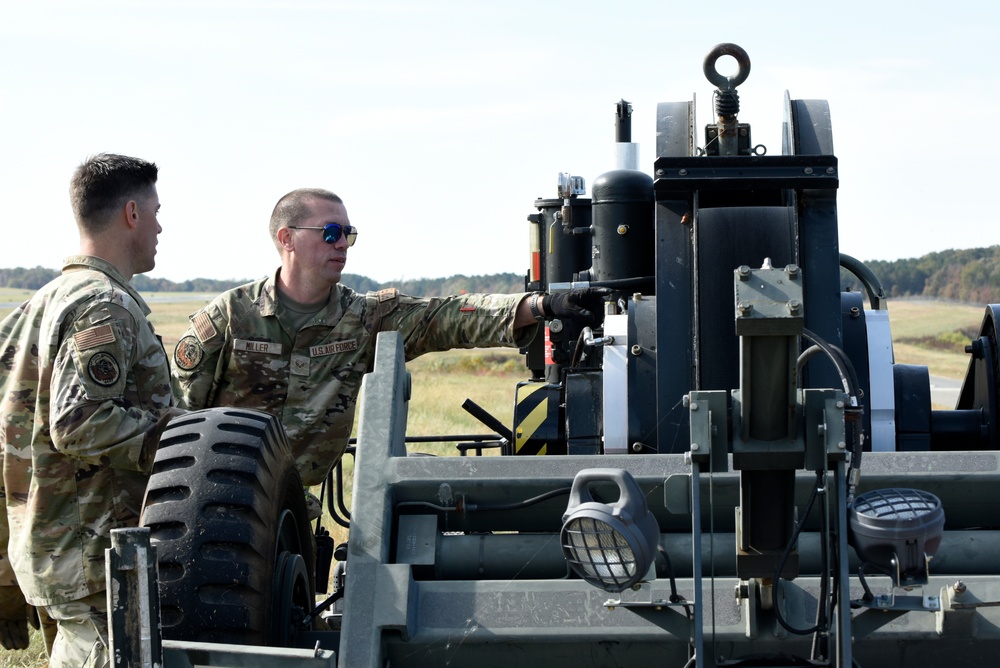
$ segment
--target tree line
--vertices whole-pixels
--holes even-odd
[[[524,291],[524,276],[510,273],[478,276],[455,275],[445,278],[400,280],[381,283],[364,276],[343,274],[342,283],[361,293],[394,287],[406,294],[418,296],[441,296],[466,292],[507,293]],[[139,292],[182,292],[219,293],[248,282],[253,279],[225,280],[198,278],[177,282],[162,278],[151,278],[144,275],[133,276],[131,283]],[[37,290],[59,275],[59,271],[38,266],[33,268],[0,269],[0,287]]]
[[[979,304],[1000,302],[1000,245],[991,247],[935,252],[920,257],[888,261],[864,261],[879,280],[888,297],[923,297]],[[443,278],[428,278],[392,281],[381,283],[364,276],[344,274],[342,283],[361,293],[392,287],[413,296],[439,296],[464,293],[513,293],[525,290],[523,274],[505,273],[479,276],[455,275]],[[138,275],[131,282],[141,292],[191,292],[218,293],[252,280],[222,280],[199,278],[178,282]],[[41,267],[0,269],[0,287],[37,290],[58,275],[57,271]],[[841,271],[843,289],[861,290],[861,286],[849,273]]]
[[[957,250],[953,249],[928,254],[918,258],[910,258],[893,261],[865,261],[866,265],[878,278],[888,297],[923,297],[979,304],[1000,302],[1000,246]],[[859,289],[857,285],[845,280],[844,286]]]

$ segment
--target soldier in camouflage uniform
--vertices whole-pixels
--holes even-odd
[[[600,295],[582,290],[571,295],[475,294],[429,299],[404,296],[393,288],[363,295],[339,284],[347,253],[357,236],[341,199],[327,190],[307,189],[290,192],[277,203],[270,220],[270,235],[281,256],[281,266],[273,276],[230,290],[191,317],[191,326],[176,346],[172,359],[173,388],[181,406],[191,410],[214,406],[236,406],[262,410],[279,417],[286,430],[304,485],[318,485],[346,450],[363,375],[372,368],[376,337],[380,331],[401,331],[407,361],[428,352],[456,348],[525,346],[535,334],[545,308],[548,316],[591,317],[600,311]]]
[[[58,627],[49,654],[52,668],[108,665],[105,559],[112,529],[137,525],[145,486],[163,427],[179,410],[172,407],[167,356],[147,317],[150,309],[128,282],[134,274],[152,270],[160,226],[158,222],[157,167],[151,162],[103,153],[86,161],[75,171],[69,192],[80,233],[80,255],[66,259],[62,273],[0,323],[0,445],[3,455],[3,482],[0,497],[7,507],[0,530],[0,625],[8,631],[0,636],[8,650],[27,644],[24,605],[40,606]]]

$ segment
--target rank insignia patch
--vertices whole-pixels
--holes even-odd
[[[120,370],[117,360],[110,354],[106,352],[98,352],[91,357],[87,366],[88,373],[92,380],[101,386],[108,387],[115,385],[119,379],[120,375]]]
[[[178,343],[175,348],[174,355],[174,361],[177,367],[183,370],[190,370],[195,368],[200,362],[203,356],[203,350],[197,338],[193,336],[184,336]]]

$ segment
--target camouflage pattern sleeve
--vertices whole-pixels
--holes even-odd
[[[190,317],[191,324],[176,344],[171,360],[171,382],[173,391],[180,407],[190,410],[198,410],[213,406],[218,384],[218,371],[222,368],[225,338],[221,332],[226,332],[228,318],[219,298]]]
[[[536,325],[515,330],[513,325],[517,306],[524,298],[525,294],[470,294],[428,299],[423,299],[402,295],[394,290],[383,290],[375,295],[375,309],[379,314],[378,331],[398,330],[403,334],[406,356],[408,360],[428,352],[442,351],[454,348],[499,347],[522,347],[528,344],[539,330]]]
[[[161,371],[167,362],[161,346],[158,354],[139,350],[140,326],[150,327],[147,322],[138,323],[128,309],[115,303],[98,302],[74,321],[56,356],[50,386],[51,434],[54,448],[72,458],[121,470],[148,471],[152,463],[158,437],[157,427],[163,407],[171,404],[169,388]],[[140,395],[153,397],[152,406],[134,405],[124,397],[134,395],[137,388]]]

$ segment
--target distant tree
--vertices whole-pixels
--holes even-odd
[[[908,258],[892,261],[872,260],[864,262],[877,277],[889,297],[927,297],[954,300],[970,303],[1000,303],[1000,245],[981,248],[939,251],[916,258]],[[428,297],[465,293],[516,293],[525,290],[524,274],[506,273],[480,276],[453,275],[448,277],[389,281],[381,283],[364,276],[345,274],[341,283],[361,293],[392,287],[410,295]],[[141,291],[165,291],[219,293],[245,283],[252,279],[223,280],[195,278],[179,282],[141,275],[133,277],[132,284]],[[0,287],[38,289],[58,275],[57,271],[40,267],[0,269]],[[862,290],[860,283],[847,272],[841,271],[841,284],[844,289]]]

